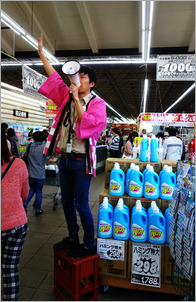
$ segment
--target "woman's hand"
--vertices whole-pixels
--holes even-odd
[[[41,33],[40,37],[38,39],[38,54],[40,54],[43,50],[43,34]]]

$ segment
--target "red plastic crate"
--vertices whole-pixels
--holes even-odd
[[[98,265],[99,255],[89,256],[91,257],[73,258],[68,256],[65,251],[60,251],[54,250],[54,282],[53,289],[56,294],[63,300],[72,301],[93,301],[97,300],[98,276]]]

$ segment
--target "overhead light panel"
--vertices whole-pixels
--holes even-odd
[[[142,1],[142,60],[146,63],[149,61],[150,53],[151,38],[152,24],[153,15],[154,1]]]
[[[23,39],[27,42],[37,50],[38,48],[38,44],[37,40],[26,31],[10,17],[3,11],[1,9],[1,21],[4,23],[19,35],[21,35]],[[43,51],[45,55],[51,62],[52,63],[56,64],[60,64],[60,63],[56,57],[52,54],[44,47],[43,46]]]
[[[187,89],[170,107],[166,108],[168,109],[163,113],[166,113],[172,109],[170,108],[172,108],[184,98],[195,86],[195,83]]]
[[[148,79],[145,79],[144,84],[144,88],[143,103],[143,113],[145,113],[146,109],[147,94],[148,92]]]

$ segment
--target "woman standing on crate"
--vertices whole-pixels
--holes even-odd
[[[33,133],[32,137],[34,141],[30,146],[28,158],[28,162],[29,182],[30,188],[28,197],[24,205],[25,210],[27,211],[27,207],[32,198],[35,192],[36,196],[36,199],[34,204],[36,210],[35,215],[38,215],[43,214],[43,210],[41,209],[42,197],[42,190],[44,185],[45,179],[45,161],[51,157],[47,156],[47,158],[43,153],[44,147],[45,149],[45,144],[43,144],[44,139],[44,135],[42,131],[37,131]]]
[[[28,195],[28,191],[29,187],[28,182],[28,172],[24,161],[18,158],[13,158],[9,150],[6,137],[4,133],[1,133],[1,262],[3,286],[3,301],[17,301],[19,292],[19,275],[18,268],[22,250],[28,229],[27,224],[27,217],[23,207],[23,203],[26,199]]]

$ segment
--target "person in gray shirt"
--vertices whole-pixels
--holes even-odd
[[[27,199],[24,205],[25,210],[27,211],[27,207],[32,198],[35,193],[36,195],[35,206],[36,210],[35,214],[38,215],[43,214],[43,210],[41,209],[42,197],[42,190],[44,185],[45,179],[45,162],[51,157],[43,155],[43,149],[44,151],[45,144],[43,144],[44,140],[44,136],[42,131],[37,131],[33,133],[32,137],[35,143],[31,143],[29,151],[28,162],[29,183],[30,187],[29,194]]]

